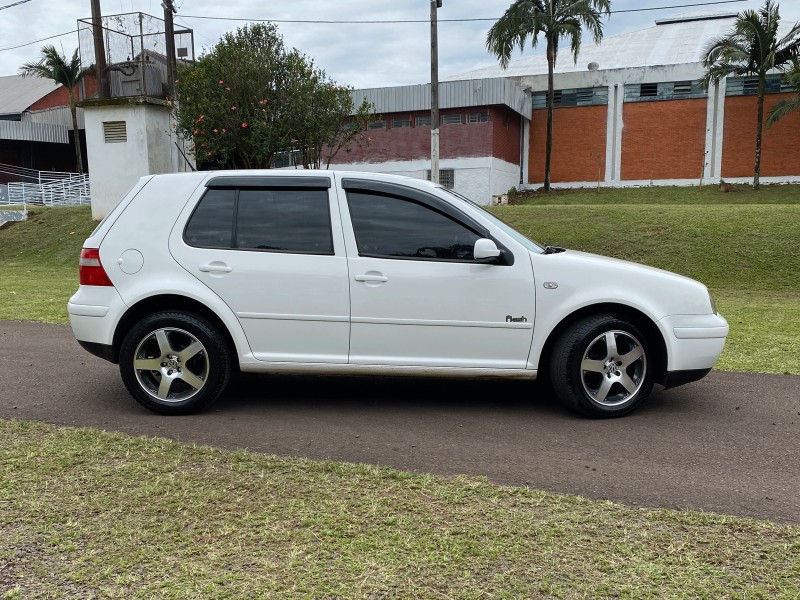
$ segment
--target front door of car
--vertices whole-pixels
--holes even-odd
[[[347,363],[349,337],[349,295],[346,260],[338,211],[328,177],[219,177],[212,179],[185,226],[173,232],[169,250],[180,264],[221,298],[233,311],[241,323],[255,357],[263,361],[317,363]]]
[[[535,306],[535,291],[529,254],[510,241],[506,250],[506,264],[488,264],[473,260],[474,242],[487,234],[472,219],[451,210],[434,197],[428,202],[424,193],[395,191],[379,184],[372,189],[360,179],[356,184],[345,178],[342,183],[346,199],[342,212],[350,275],[351,319],[350,361],[355,364],[502,369],[526,369],[532,337]]]

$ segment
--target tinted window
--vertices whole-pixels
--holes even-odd
[[[482,236],[447,216],[419,203],[402,198],[374,193],[351,190],[346,193],[358,249],[360,255],[448,260],[473,260],[474,242]]]
[[[199,202],[186,227],[184,238],[189,245],[199,247],[226,248],[231,247],[233,218],[235,199],[235,190],[225,189],[209,189]]]
[[[296,189],[242,189],[239,193],[236,235],[236,247],[244,249],[255,249],[285,252],[333,254],[328,195],[327,190],[312,190]]]

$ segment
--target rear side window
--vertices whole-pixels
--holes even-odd
[[[203,197],[192,215],[184,233],[184,239],[189,246],[212,248],[231,248],[236,190],[228,189],[209,189]]]
[[[292,253],[333,254],[333,247],[329,208],[328,191],[324,189],[284,188],[266,188],[226,189],[210,188],[200,200],[185,229],[184,239],[190,246],[212,248],[224,248]]]

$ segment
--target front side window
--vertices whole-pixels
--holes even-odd
[[[360,256],[412,259],[455,261],[474,261],[474,243],[483,236],[446,215],[420,203],[405,198],[366,191],[347,190],[347,198],[358,249]]]
[[[333,254],[333,248],[329,210],[328,191],[323,189],[281,188],[216,189],[211,187],[202,197],[186,226],[183,238],[189,246],[208,248],[221,248],[292,253]]]

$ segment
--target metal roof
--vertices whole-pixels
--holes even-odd
[[[703,71],[701,63],[703,51],[711,38],[726,35],[732,28],[736,14],[710,11],[695,11],[678,16],[660,20],[654,26],[606,38],[599,44],[585,41],[581,46],[577,62],[573,58],[566,44],[561,49],[555,73],[572,73],[587,72],[589,63],[597,63],[599,69],[604,70],[682,65],[697,69],[699,76]],[[505,70],[497,64],[458,75],[451,79],[480,79],[490,77],[523,78],[547,73],[547,61],[543,51],[545,44],[541,43],[536,50],[536,54],[511,62]],[[793,24],[785,21],[781,26],[779,35],[785,35]],[[531,51],[529,45],[524,52]]]
[[[439,103],[441,109],[502,105],[506,105],[519,114],[529,118],[531,111],[531,98],[520,87],[511,81],[501,77],[441,82],[439,88]],[[365,99],[375,105],[375,112],[382,114],[430,110],[430,84],[378,88],[352,90],[353,103],[357,106]]]
[[[22,77],[15,75],[0,77],[0,115],[19,114],[26,110],[37,101],[56,89],[61,85],[50,80],[37,77]]]

